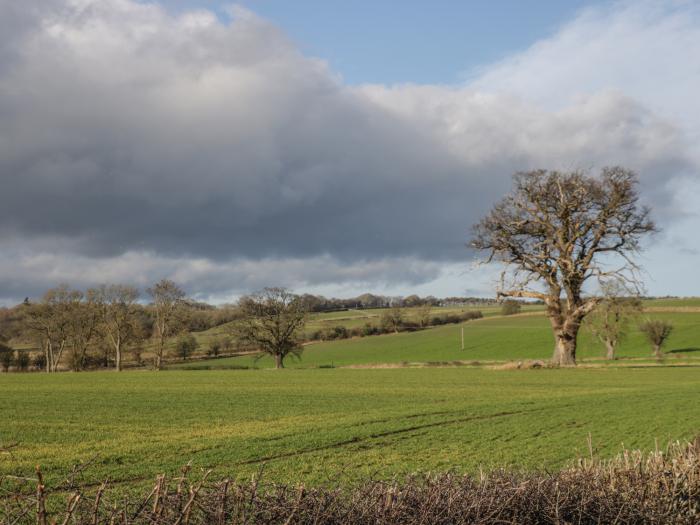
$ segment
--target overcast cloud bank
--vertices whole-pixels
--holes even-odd
[[[173,16],[157,4],[142,4],[129,0],[43,0],[28,5],[0,0],[0,244],[0,299],[16,300],[64,280],[79,286],[115,281],[144,285],[167,275],[201,298],[220,300],[265,285],[285,285],[301,290],[428,289],[445,294],[476,288],[466,271],[471,255],[465,247],[470,227],[509,186],[512,172],[531,168],[594,169],[618,163],[639,171],[645,196],[665,230],[647,264],[651,273],[664,267],[661,247],[686,251],[686,260],[700,262],[691,237],[700,228],[693,192],[698,197],[700,56],[700,13],[691,3],[634,2],[584,12],[552,37],[511,58],[488,67],[464,86],[405,85],[348,87],[321,61],[303,56],[279,29],[242,8],[231,9],[231,20],[223,21],[205,10]],[[674,290],[678,283],[672,275],[651,280],[651,291]]]

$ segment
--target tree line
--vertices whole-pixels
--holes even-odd
[[[444,304],[492,304],[494,300],[454,297],[442,299],[416,296],[394,297],[366,294],[351,299],[330,299],[309,294],[297,295],[284,288],[268,288],[242,297],[237,303],[216,307],[189,299],[177,283],[164,279],[145,290],[149,302],[142,304],[140,290],[131,285],[109,284],[82,290],[60,285],[47,291],[38,301],[27,299],[17,307],[0,309],[0,368],[26,370],[31,366],[52,373],[64,367],[76,371],[94,368],[112,368],[121,371],[128,356],[133,364],[144,365],[143,354],[147,351],[151,356],[153,369],[163,369],[167,348],[173,347],[177,357],[187,359],[201,346],[191,333],[230,323],[226,334],[209,341],[208,355],[213,356],[234,350],[256,352],[271,355],[280,369],[287,355],[300,356],[305,341],[336,339],[412,331],[481,317],[481,312],[433,314],[433,306]],[[378,308],[384,305],[391,305],[379,318],[379,323],[352,329],[338,326],[308,334],[303,332],[309,313],[352,308]],[[9,340],[28,342],[40,351],[31,352],[9,348]],[[403,309],[411,307],[415,315],[408,317]],[[168,345],[175,336],[174,345]]]
[[[495,298],[465,297],[455,296],[439,298],[431,295],[423,297],[413,294],[406,296],[395,296],[377,295],[369,293],[365,293],[356,297],[346,298],[327,298],[321,295],[304,294],[300,296],[310,312],[326,312],[356,309],[362,309],[429,306],[433,307],[452,306],[485,306],[498,304]]]
[[[140,353],[144,344],[150,341],[153,351],[153,367],[162,369],[166,340],[178,331],[188,331],[230,321],[236,314],[229,309],[213,311],[205,305],[188,300],[183,290],[171,280],[163,279],[145,290],[151,302],[144,305],[139,302],[140,292],[135,286],[119,284],[106,284],[83,291],[63,285],[50,289],[37,301],[25,300],[21,305],[5,311],[0,326],[3,330],[0,339],[6,350],[2,352],[4,362],[8,362],[8,342],[11,337],[32,341],[39,350],[32,364],[48,372],[56,372],[63,364],[76,371],[97,366],[113,366],[116,371],[122,371],[126,352]],[[17,352],[17,368],[26,368],[29,364],[24,352]]]

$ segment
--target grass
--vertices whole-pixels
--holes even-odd
[[[19,443],[10,453],[0,454],[0,473],[28,473],[38,463],[54,481],[73,465],[95,457],[95,463],[82,474],[84,482],[107,478],[134,488],[148,485],[158,472],[172,472],[191,459],[195,467],[213,467],[216,474],[247,478],[264,464],[267,480],[320,483],[331,481],[346,483],[368,476],[385,477],[419,471],[466,471],[512,465],[527,469],[557,468],[579,453],[586,453],[589,433],[600,454],[611,455],[622,446],[651,450],[656,442],[693,437],[700,429],[700,369],[662,367],[641,369],[616,368],[509,371],[463,368],[427,368],[352,370],[217,371],[127,372],[123,373],[7,374],[0,376],[2,425],[0,429],[0,445]]]
[[[548,320],[542,315],[523,315],[517,316],[484,318],[459,325],[448,325],[417,332],[394,334],[312,344],[307,346],[300,361],[288,359],[287,366],[295,367],[343,366],[411,362],[446,362],[458,360],[499,361],[530,359],[548,359],[554,343]],[[700,359],[700,314],[692,312],[662,312],[649,314],[655,318],[664,319],[673,323],[674,331],[666,346],[669,360],[686,359]],[[252,355],[172,365],[176,368],[237,367],[273,367],[272,360],[266,357],[258,360]],[[651,356],[651,350],[634,323],[630,328],[630,334],[622,343],[618,353],[621,358],[641,358]],[[579,357],[582,362],[600,359],[604,352],[601,345],[585,328],[580,332]],[[465,351],[460,348],[460,326],[464,326],[465,342]]]
[[[174,473],[190,459],[196,467],[212,467],[215,475],[248,479],[265,464],[266,478],[271,481],[350,484],[368,477],[387,477],[420,471],[467,471],[512,466],[524,469],[556,469],[586,451],[589,433],[598,452],[609,457],[623,446],[651,450],[657,442],[691,438],[700,431],[700,367],[644,366],[656,363],[641,334],[634,328],[619,350],[622,366],[553,370],[500,370],[466,367],[346,369],[338,367],[404,363],[440,363],[460,360],[487,362],[549,358],[553,342],[547,319],[536,311],[520,316],[500,317],[496,309],[483,311],[488,317],[464,323],[465,351],[460,350],[460,325],[449,325],[413,332],[307,345],[301,362],[289,361],[289,370],[176,370],[200,367],[272,367],[272,361],[245,356],[173,365],[174,370],[159,373],[146,371],[0,375],[0,474],[26,474],[39,463],[50,479],[57,480],[78,463],[94,461],[81,475],[87,483],[109,478],[125,490],[137,490],[150,485],[156,473]],[[644,315],[674,323],[664,364],[700,364],[700,313],[686,309],[665,310],[690,304],[654,304],[663,308]],[[310,321],[318,326],[367,322],[368,311],[322,313]],[[582,363],[601,363],[602,348],[584,328],[580,335],[579,356]],[[196,335],[204,342],[225,330],[225,326]],[[2,447],[16,443],[8,452]]]

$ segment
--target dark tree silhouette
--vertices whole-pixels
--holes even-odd
[[[307,303],[300,297],[283,288],[266,288],[261,291],[241,298],[239,305],[242,317],[236,324],[236,334],[241,343],[249,345],[274,358],[276,368],[284,368],[284,358],[291,354],[299,357],[302,351],[301,340],[301,333],[307,318]]]

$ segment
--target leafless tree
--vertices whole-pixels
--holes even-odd
[[[147,293],[151,296],[155,313],[154,331],[156,340],[155,368],[158,370],[162,369],[165,344],[167,337],[171,335],[177,317],[177,313],[185,298],[185,293],[177,284],[170,280],[166,279],[162,279],[152,287],[147,289]]]
[[[136,317],[139,292],[135,287],[115,284],[117,285],[104,285],[92,291],[100,308],[102,332],[106,341],[114,350],[115,354],[115,371],[121,371],[123,366],[123,354],[127,346],[137,340],[140,335],[140,327]]]
[[[494,206],[490,213],[474,228],[473,247],[488,252],[487,261],[498,261],[505,265],[498,293],[499,297],[532,298],[544,301],[555,339],[555,347],[552,362],[557,365],[575,365],[578,332],[585,316],[595,308],[602,298],[584,295],[584,287],[591,281],[606,282],[617,281],[634,290],[639,287],[638,266],[634,258],[640,246],[640,238],[655,230],[648,208],[639,205],[636,174],[622,167],[603,168],[600,176],[592,176],[579,172],[536,171],[515,174],[513,191]]]
[[[301,345],[303,328],[307,319],[307,306],[305,300],[284,288],[266,288],[261,291],[241,298],[239,305],[243,317],[236,323],[235,332],[240,342],[254,347],[271,356],[275,359],[275,365],[278,369],[284,367],[284,359],[290,354],[300,357],[303,348]]]
[[[420,327],[423,328],[427,327],[430,323],[432,308],[431,303],[427,302],[417,308],[417,317]]]
[[[82,370],[85,366],[88,350],[91,345],[99,334],[100,314],[98,302],[98,298],[93,290],[89,290],[84,294],[79,291],[73,291],[73,301],[70,310],[67,327],[67,333],[68,343],[71,348],[71,366],[73,370]]]
[[[658,358],[661,359],[663,355],[661,348],[672,333],[673,327],[669,322],[661,320],[648,320],[641,325],[640,329],[646,336],[653,349],[653,355]]]
[[[516,314],[520,313],[522,308],[522,304],[518,301],[513,299],[508,299],[503,301],[501,307],[501,315],[507,316]]]
[[[612,360],[616,358],[616,351],[620,343],[626,335],[631,319],[642,312],[642,301],[637,297],[630,297],[622,295],[624,291],[614,286],[603,287],[605,294],[603,299],[590,314],[586,322],[593,335],[599,339],[606,349],[606,359]]]
[[[66,285],[61,285],[47,291],[40,302],[26,305],[26,321],[29,329],[36,334],[39,339],[41,347],[45,357],[46,372],[57,372],[63,353],[69,341],[70,329],[70,324],[75,311],[75,307],[82,299],[82,293],[71,289]]]
[[[398,333],[404,322],[404,313],[403,309],[399,306],[393,306],[382,314],[380,322],[383,327],[387,330],[392,330],[396,333]]]

